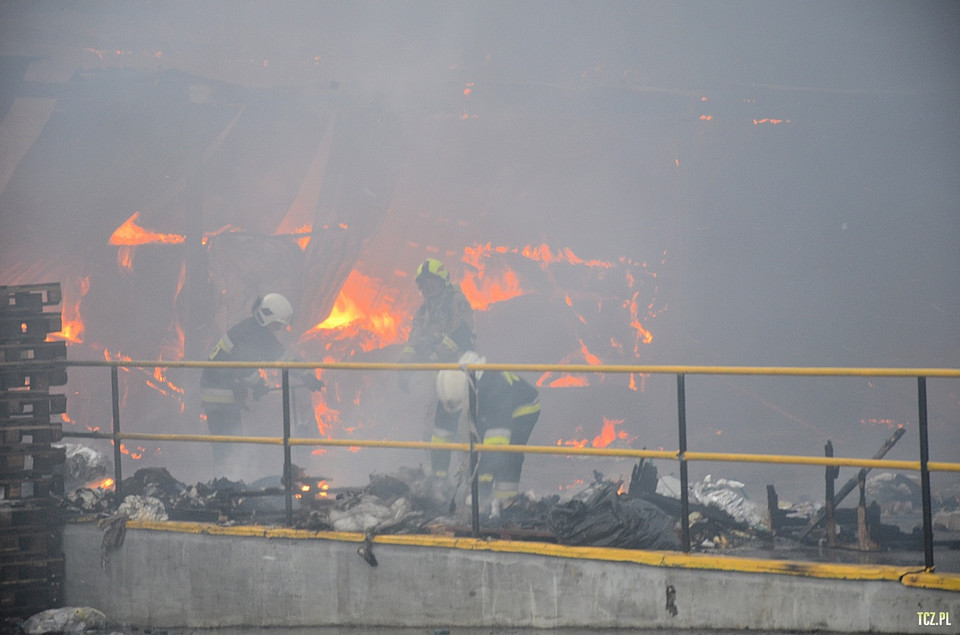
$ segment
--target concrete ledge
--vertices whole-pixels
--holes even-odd
[[[379,566],[372,567],[357,553],[363,535],[256,527],[227,527],[198,523],[129,522],[124,543],[101,559],[102,532],[92,523],[67,525],[63,534],[66,559],[65,604],[96,607],[119,624],[156,628],[191,628],[245,626],[351,626],[437,627],[742,629],[762,631],[816,631],[898,633],[931,632],[930,618],[949,629],[960,623],[959,577],[899,567],[843,565],[721,557],[671,552],[650,552],[433,536],[387,535],[377,537],[371,545]]]

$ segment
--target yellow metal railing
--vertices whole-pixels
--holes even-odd
[[[277,445],[330,447],[445,450],[469,452],[472,447],[467,443],[445,443],[401,441],[297,438],[214,435],[135,433],[119,433],[115,437],[120,440],[141,441],[203,442]],[[685,461],[762,463],[774,464],[874,468],[897,470],[920,471],[920,461],[894,460],[745,453],[725,453],[688,451],[682,456]],[[680,460],[680,451],[560,447],[556,446],[489,446],[479,445],[474,447],[474,451],[574,456],[589,456],[623,458],[638,458]],[[960,472],[960,463],[928,461],[929,471]],[[114,439],[114,435],[107,433],[65,433],[65,437],[78,434],[88,438]]]
[[[676,460],[680,462],[682,522],[684,550],[690,550],[687,490],[687,463],[691,461],[715,461],[890,469],[920,471],[923,505],[925,566],[933,570],[933,552],[929,473],[933,471],[960,472],[960,463],[929,461],[929,441],[927,434],[926,378],[960,378],[960,369],[930,368],[784,367],[744,366],[519,364],[431,364],[308,362],[241,362],[127,361],[66,361],[61,364],[78,367],[109,367],[111,371],[113,401],[113,433],[65,433],[64,436],[108,439],[114,442],[117,499],[121,498],[120,442],[125,440],[265,444],[283,446],[285,454],[284,476],[287,492],[287,521],[292,524],[292,498],[290,472],[290,448],[294,446],[320,446],[405,449],[437,449],[470,452],[472,462],[480,452],[504,452]],[[461,369],[471,373],[484,371],[649,374],[673,374],[677,379],[679,449],[675,450],[650,450],[582,448],[547,446],[486,446],[476,443],[446,443],[298,438],[290,436],[290,395],[289,370],[312,369],[357,371],[431,371]],[[764,454],[702,452],[688,450],[686,445],[685,375],[813,376],[818,377],[917,377],[920,439],[920,458],[914,461]],[[280,370],[282,379],[284,428],[283,437],[264,437],[127,433],[120,431],[119,391],[117,372],[119,368],[205,368],[212,367]],[[473,503],[474,533],[479,534],[477,497],[474,490]]]

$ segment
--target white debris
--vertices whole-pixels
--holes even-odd
[[[656,489],[656,493],[663,496],[667,496],[673,498],[680,499],[681,485],[680,479],[670,475],[666,475],[659,478]]]
[[[690,500],[700,504],[716,507],[726,512],[736,520],[753,528],[765,528],[767,524],[766,511],[748,499],[744,489],[745,485],[741,482],[723,478],[714,479],[709,474],[701,481],[688,486]],[[678,478],[666,474],[658,480],[656,493],[663,496],[679,499],[682,488]]]
[[[933,515],[933,528],[937,530],[953,532],[960,532],[960,511],[940,511]]]
[[[69,483],[88,483],[99,480],[111,474],[113,470],[112,462],[108,456],[87,446],[73,443],[64,443],[60,444],[53,444],[53,447],[65,447],[65,459],[64,476]]]
[[[691,486],[691,494],[698,503],[717,507],[727,512],[737,520],[751,527],[759,527],[765,525],[765,513],[759,506],[749,500],[744,490],[745,485],[741,482],[723,478],[714,480],[708,473],[703,480]]]
[[[367,532],[375,529],[382,530],[398,523],[411,511],[411,504],[404,498],[398,499],[388,506],[381,503],[377,497],[370,495],[363,495],[356,504],[344,510],[330,509],[328,513],[328,519],[335,531],[362,532]]]
[[[151,521],[167,521],[169,517],[162,501],[153,497],[143,496],[127,495],[117,510],[117,514],[126,514],[130,520]]]
[[[81,607],[64,607],[45,611],[36,614],[27,619],[21,627],[25,635],[39,635],[57,633],[64,633],[69,634],[103,630],[108,627],[108,619],[103,613],[93,608]]]

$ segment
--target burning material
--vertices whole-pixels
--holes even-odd
[[[319,335],[326,335],[324,348],[330,352],[334,342],[347,341],[364,352],[381,349],[401,341],[407,336],[400,326],[412,316],[388,304],[395,295],[380,282],[353,269],[341,289],[329,315],[300,337],[301,343]],[[344,352],[349,356],[357,352],[355,348]]]
[[[67,491],[71,491],[82,485],[101,483],[113,470],[112,462],[108,456],[90,447],[74,443],[66,443],[59,446],[64,448],[66,459],[64,469],[65,487]]]
[[[438,479],[420,469],[402,469],[395,475],[371,474],[369,485],[361,490],[348,490],[337,495],[335,499],[308,514],[305,528],[317,530],[353,531],[365,533],[426,533],[426,524],[448,511],[453,491],[445,480]]]

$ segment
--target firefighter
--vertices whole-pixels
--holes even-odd
[[[475,389],[470,391],[469,378],[465,366],[469,364],[484,364],[486,359],[474,352],[470,350],[458,360],[463,370],[442,370],[436,376],[436,389],[443,412],[459,419],[460,414],[466,407],[472,431],[484,445],[526,445],[540,414],[539,394],[537,388],[514,373],[505,371],[495,372],[474,371]],[[482,452],[480,456],[478,478],[481,501],[491,497],[499,504],[517,495],[524,457],[521,452]],[[443,460],[435,450],[436,459]],[[449,464],[449,451],[445,458]]]
[[[416,271],[416,283],[423,298],[423,302],[414,317],[409,338],[400,359],[401,363],[420,362],[454,362],[466,351],[472,349],[475,338],[472,309],[459,286],[451,283],[449,272],[441,261],[429,257],[419,265]]]
[[[233,326],[221,337],[209,357],[209,361],[228,362],[291,361],[295,359],[275,335],[280,331],[289,328],[293,312],[290,302],[281,294],[269,293],[255,300],[251,315]],[[204,368],[200,379],[202,408],[211,435],[241,436],[243,432],[241,411],[248,409],[246,403],[249,394],[257,401],[269,391],[267,384],[258,369],[242,368]],[[312,370],[299,370],[294,375],[303,386],[313,391],[323,389],[323,383]],[[213,449],[214,459],[221,466],[230,456],[231,444],[215,443]]]
[[[415,281],[424,300],[414,317],[409,338],[400,359],[402,363],[454,362],[462,356],[465,351],[472,349],[475,338],[472,308],[460,288],[451,283],[449,272],[441,261],[429,257],[417,267]],[[459,421],[458,415],[445,412],[439,401],[434,405],[433,426],[430,438],[433,443],[450,442],[455,437]],[[433,460],[435,475],[443,479],[447,476],[449,464],[449,452],[446,462]],[[410,390],[410,372],[401,371],[399,377],[400,388],[406,392]]]

